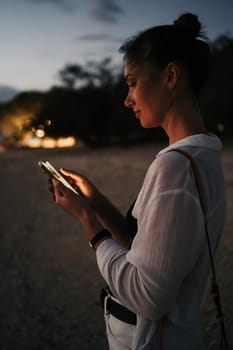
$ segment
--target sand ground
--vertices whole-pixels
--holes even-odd
[[[97,269],[94,252],[87,246],[87,240],[78,224],[54,205],[46,189],[47,185],[46,180],[37,165],[38,160],[48,159],[58,167],[63,166],[86,174],[124,212],[135,197],[139,189],[147,168],[157,151],[159,146],[149,145],[133,147],[126,149],[114,148],[103,150],[76,149],[70,150],[12,150],[0,153],[0,187],[1,191],[0,210],[0,270],[1,274],[0,293],[0,350],[47,350],[51,349],[62,350],[106,350],[104,323],[98,298],[100,289],[104,283]],[[226,145],[223,155],[223,162],[228,200],[228,217],[216,262],[217,270],[221,287],[223,305],[226,315],[226,324],[231,346],[233,346],[233,260],[233,239],[232,235],[233,223],[233,148]],[[214,308],[209,297],[203,312],[203,327],[208,349],[217,350],[218,331]]]

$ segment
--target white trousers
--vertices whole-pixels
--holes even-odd
[[[132,348],[132,344],[133,338],[135,331],[135,326],[124,322],[116,318],[107,311],[106,307],[108,298],[110,298],[114,299],[118,302],[116,299],[109,295],[105,298],[104,305],[104,313],[106,328],[106,334],[108,342],[109,350],[131,350]]]
[[[136,327],[134,325],[128,324],[119,320],[110,314],[107,314],[106,316],[105,314],[106,332],[108,342],[109,350],[131,350],[132,348],[132,343],[135,330]]]

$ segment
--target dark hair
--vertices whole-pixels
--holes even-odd
[[[124,54],[124,59],[140,64],[144,62],[155,62],[159,67],[164,68],[170,61],[178,62],[185,67],[189,75],[190,86],[195,94],[199,94],[203,88],[208,79],[209,61],[209,47],[206,41],[207,38],[202,30],[203,28],[196,15],[190,13],[186,13],[181,15],[178,19],[174,21],[172,25],[165,25],[153,27],[141,32],[136,36],[129,39],[120,47],[119,51]]]

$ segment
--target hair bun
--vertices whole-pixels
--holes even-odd
[[[190,34],[195,38],[202,35],[201,31],[202,29],[202,25],[199,21],[198,16],[191,13],[185,13],[181,15],[173,22],[173,24],[174,26],[179,27],[184,27],[189,30]]]

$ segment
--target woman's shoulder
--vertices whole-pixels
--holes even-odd
[[[149,168],[149,171],[154,173],[155,174],[162,174],[160,173],[167,174],[173,174],[174,172],[178,172],[182,170],[187,170],[187,168],[189,160],[182,154],[178,152],[174,149],[168,151],[161,154],[158,154],[154,160],[151,164]]]
[[[165,198],[165,194],[171,195],[171,193],[179,195],[180,191],[186,192],[190,192],[190,188],[194,186],[190,181],[191,178],[190,173],[190,168],[189,161],[181,154],[177,152],[173,151],[168,151],[157,155],[157,156],[151,164],[148,170],[138,197],[134,211],[133,215],[137,217],[139,208],[141,208],[149,203],[156,198],[159,199]]]

